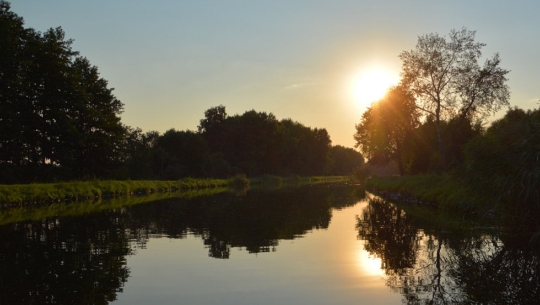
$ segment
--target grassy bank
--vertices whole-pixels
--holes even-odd
[[[162,192],[144,196],[126,196],[114,198],[106,200],[99,199],[95,200],[89,200],[73,203],[56,202],[48,205],[37,205],[28,207],[7,209],[0,212],[0,225],[24,221],[32,221],[39,220],[51,217],[56,217],[77,216],[95,213],[102,211],[109,210],[161,200],[173,198],[190,199],[203,196],[209,196],[229,191],[231,190],[226,187],[217,187],[215,188],[209,188],[189,190],[169,193]]]
[[[466,185],[446,174],[439,175],[438,174],[427,175],[382,177],[372,177],[366,181],[366,187],[371,190],[382,192],[388,192],[393,199],[408,199],[412,198],[418,201],[446,209],[464,212],[474,212],[491,209],[497,207],[494,201],[483,196]]]
[[[114,180],[104,181],[77,181],[57,183],[29,184],[7,185],[0,185],[0,203],[4,206],[16,206],[31,205],[39,203],[47,203],[81,201],[93,199],[124,197],[157,193],[167,193],[181,191],[222,187],[243,188],[253,185],[273,185],[323,183],[347,181],[349,177],[341,176],[291,177],[284,177],[268,176],[257,178],[249,179],[241,175],[228,179],[199,179],[187,178],[175,181],[162,181],[150,180],[138,181],[132,180],[118,181]]]
[[[271,187],[276,186],[293,185],[316,184],[322,183],[345,182],[352,180],[349,176],[313,176],[305,177],[295,176],[283,177],[277,176],[267,175],[265,176],[249,179],[250,186],[267,186]]]
[[[521,206],[519,200],[515,202],[505,202],[496,196],[492,190],[486,189],[474,189],[449,175],[421,175],[417,176],[391,177],[373,177],[366,181],[366,188],[376,194],[386,199],[396,202],[409,213],[411,209],[416,216],[428,211],[423,205],[436,206],[441,213],[447,210],[457,211],[462,215],[490,226],[504,228],[508,240],[527,240],[536,246],[540,245],[540,224],[538,220],[540,215],[536,206],[531,207]],[[438,219],[429,215],[428,218]]]
[[[75,201],[102,198],[112,198],[116,197],[157,193],[206,188],[227,187],[231,184],[231,180],[225,179],[195,179],[188,178],[176,181],[134,181],[130,180],[120,181],[113,180],[107,181],[79,181],[56,183],[30,184],[6,185],[0,185],[0,203],[5,204],[14,204],[23,205],[44,202],[50,202]]]

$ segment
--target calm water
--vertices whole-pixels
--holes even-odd
[[[426,217],[415,216],[423,210],[403,210],[353,186],[339,185],[325,185],[267,191],[250,191],[246,194],[225,193],[196,199],[171,199],[85,215],[15,223],[0,227],[0,304],[403,304],[536,304],[540,298],[540,272],[538,256],[514,238],[505,237],[495,228],[482,228],[443,215],[431,214]]]

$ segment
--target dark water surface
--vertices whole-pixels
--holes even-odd
[[[485,228],[443,215],[432,214],[420,216],[426,211],[407,207],[407,211],[364,192],[355,186],[332,184],[270,190],[251,190],[244,194],[225,193],[192,199],[169,199],[78,216],[52,217],[38,221],[21,222],[0,226],[0,304],[284,304],[537,304],[540,299],[539,257],[522,242],[494,228]]]

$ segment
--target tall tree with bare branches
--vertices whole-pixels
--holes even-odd
[[[447,38],[436,33],[419,36],[415,50],[401,52],[399,57],[402,61],[402,82],[417,98],[417,107],[426,114],[434,117],[436,124],[441,159],[444,163],[446,158],[444,140],[441,133],[441,120],[447,119],[459,116],[473,120],[480,120],[504,107],[509,105],[509,90],[506,84],[508,71],[499,66],[501,61],[498,53],[487,59],[482,67],[479,63],[482,48],[487,44],[475,42],[475,32],[463,28],[459,30],[451,30]]]

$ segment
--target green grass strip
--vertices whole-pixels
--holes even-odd
[[[77,181],[57,183],[29,184],[7,185],[0,185],[0,203],[16,203],[20,204],[27,203],[52,202],[65,201],[74,201],[97,198],[138,195],[160,192],[169,192],[205,188],[228,187],[231,182],[227,179],[199,179],[188,178],[176,181],[159,181],[149,180],[139,181],[131,180],[119,181],[115,180],[101,181],[97,180],[93,181]]]
[[[27,207],[22,207],[7,209],[0,211],[0,225],[25,221],[36,221],[52,217],[60,217],[77,216],[95,213],[102,211],[152,202],[165,199],[176,198],[189,199],[217,194],[230,191],[228,187],[211,188],[187,190],[171,193],[158,193],[142,196],[126,196],[103,200],[101,199],[68,203],[60,202],[47,205],[42,205]]]
[[[366,187],[378,190],[392,192],[397,192],[410,197],[433,204],[441,208],[461,211],[465,212],[483,209],[488,209],[494,205],[494,203],[452,177],[447,174],[432,174],[427,175],[380,177],[372,177],[366,181]]]
[[[91,199],[110,198],[158,193],[222,187],[246,187],[250,185],[267,184],[303,184],[326,183],[347,181],[351,178],[344,176],[323,176],[301,177],[285,177],[267,176],[259,178],[247,179],[243,176],[226,179],[201,179],[187,178],[175,181],[141,180],[112,180],[76,181],[57,183],[21,184],[11,185],[0,185],[0,203],[10,206],[17,205],[29,205],[39,203],[47,203],[81,201]]]

